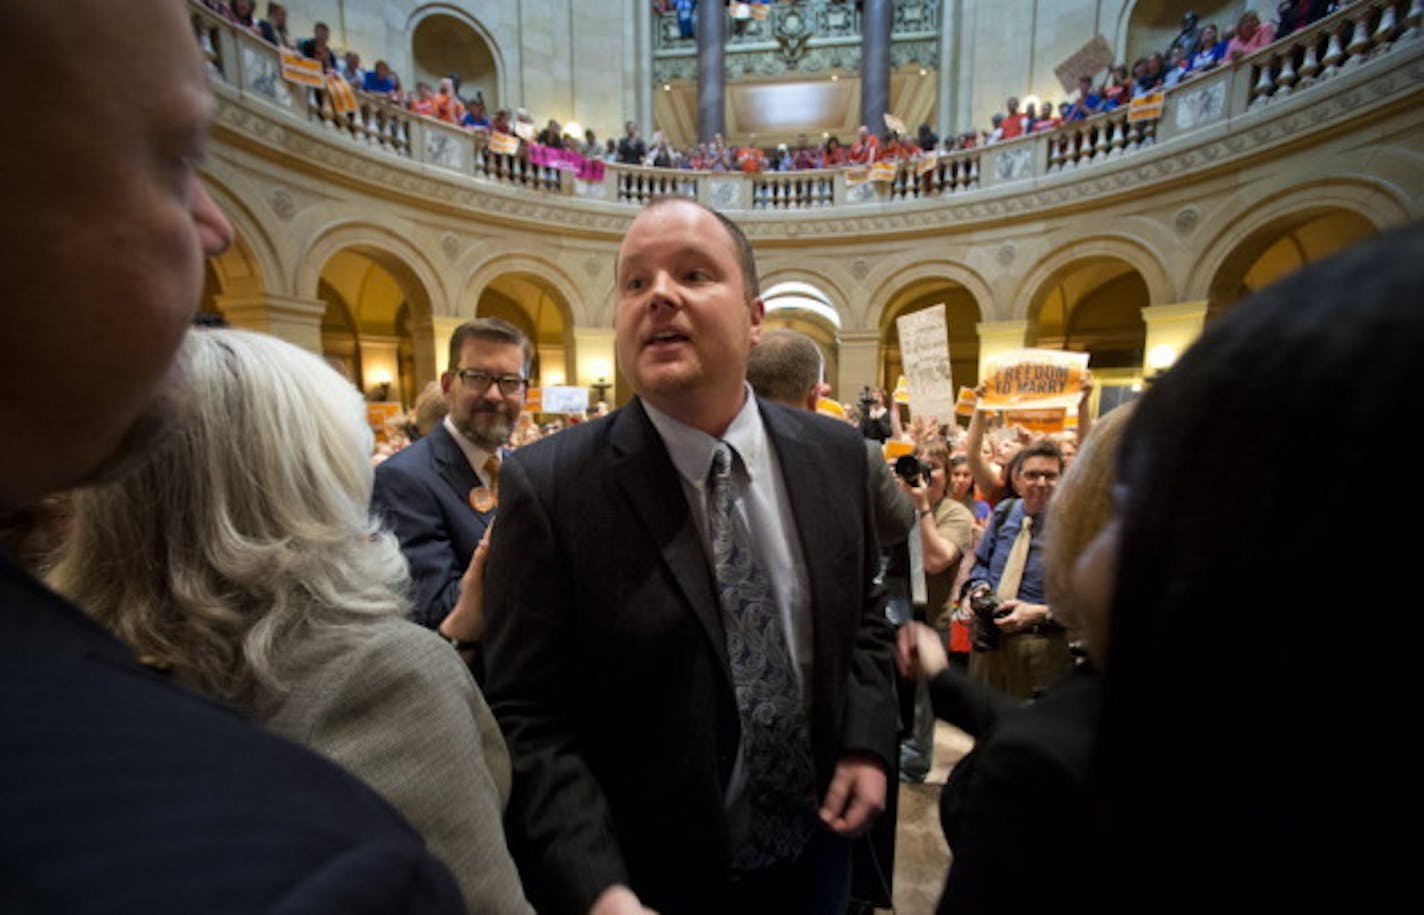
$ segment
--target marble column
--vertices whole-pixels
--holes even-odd
[[[862,15],[861,99],[861,122],[877,135],[885,130],[884,115],[889,109],[890,72],[891,68],[890,49],[893,14],[893,0],[865,0]]]
[[[270,334],[319,355],[323,353],[321,323],[327,304],[319,299],[310,299],[267,293],[260,293],[255,295],[229,296],[221,295],[216,297],[215,304],[232,327]]]
[[[842,401],[854,401],[858,395],[862,386],[875,386],[879,384],[880,355],[881,345],[880,332],[874,329],[859,331],[842,331],[839,337],[839,364],[836,384],[837,394]]]
[[[700,142],[710,142],[715,134],[725,134],[725,36],[727,13],[724,3],[700,1],[696,9],[698,137]]]
[[[1178,357],[1201,335],[1207,314],[1208,301],[1197,301],[1149,306],[1141,309],[1146,328],[1144,354],[1143,377],[1148,378],[1171,367]]]
[[[1012,321],[980,322],[975,326],[979,336],[979,360],[978,377],[982,380],[987,378],[986,363],[989,358],[1001,353],[1025,347],[1029,323],[1021,319]]]

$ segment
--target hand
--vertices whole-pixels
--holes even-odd
[[[1081,400],[1086,401],[1091,395],[1095,386],[1095,380],[1091,370],[1084,370],[1081,380]]]
[[[604,890],[595,901],[589,910],[588,915],[657,915],[657,913],[643,906],[636,895],[627,886],[616,884]]]
[[[910,622],[899,629],[896,662],[901,675],[909,679],[931,680],[948,667],[948,657],[940,634],[930,627],[918,622]]]
[[[470,562],[461,580],[459,596],[455,606],[440,624],[440,632],[448,637],[464,642],[475,642],[482,638],[486,623],[483,607],[483,579],[487,561],[491,533],[494,527],[491,523],[476,547]]]
[[[1036,624],[1047,621],[1049,609],[1046,605],[1028,603],[1012,599],[1001,602],[1001,610],[1011,611],[1008,615],[996,619],[995,623],[1005,634],[1013,634],[1023,631]]]
[[[885,768],[878,758],[866,752],[848,752],[837,761],[834,774],[819,812],[820,819],[834,834],[853,839],[867,831],[874,820],[885,809],[887,785]]]

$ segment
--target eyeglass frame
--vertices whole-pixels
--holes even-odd
[[[477,369],[465,368],[452,373],[464,385],[469,387],[474,393],[482,395],[486,393],[492,384],[497,384],[501,394],[506,397],[513,397],[526,389],[530,381],[527,377],[514,374],[494,375]]]

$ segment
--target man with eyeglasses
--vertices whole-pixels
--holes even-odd
[[[1036,696],[1071,670],[1072,660],[1064,627],[1054,619],[1045,598],[1042,565],[1043,532],[1046,513],[1063,469],[1063,456],[1055,443],[1041,439],[1020,452],[1012,482],[1020,497],[1003,500],[996,507],[975,556],[965,593],[977,609],[975,647],[970,659],[970,676],[1026,701]]]
[[[498,318],[482,318],[460,325],[450,338],[448,370],[440,378],[449,412],[430,433],[377,467],[372,505],[396,534],[410,566],[414,587],[413,619],[443,635],[467,656],[478,680],[483,674],[479,646],[485,624],[477,593],[480,568],[471,560],[493,520],[498,499],[498,474],[503,452],[522,409],[533,353],[531,344],[518,328]]]

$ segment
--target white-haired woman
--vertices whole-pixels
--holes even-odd
[[[116,484],[76,494],[72,540],[51,581],[130,645],[142,661],[336,761],[372,785],[408,818],[457,878],[469,908],[483,912],[530,912],[503,837],[501,818],[510,783],[509,759],[499,731],[465,664],[441,637],[405,620],[408,571],[393,536],[376,528],[369,517],[371,436],[360,394],[316,356],[274,338],[236,330],[194,330],[182,348],[180,362],[194,397],[171,418],[171,434]]]

